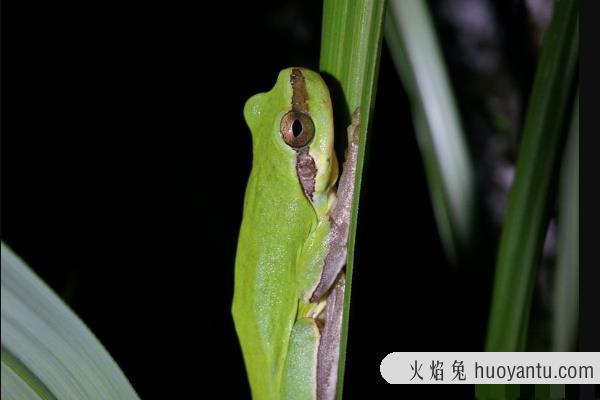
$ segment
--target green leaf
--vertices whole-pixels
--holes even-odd
[[[474,211],[474,182],[472,162],[469,155],[463,130],[452,90],[426,1],[391,0],[389,4],[385,24],[385,37],[397,70],[411,101],[413,117],[418,144],[423,160],[436,221],[447,256],[452,263],[456,263],[458,256],[473,243]]]
[[[320,68],[331,89],[334,102],[334,111],[337,128],[350,125],[350,115],[360,107],[360,133],[354,198],[348,243],[348,260],[346,268],[346,282],[342,336],[340,346],[339,376],[337,393],[340,400],[342,395],[351,289],[357,218],[365,150],[367,143],[367,134],[374,104],[381,46],[383,20],[386,1],[382,0],[325,0],[323,14]],[[338,134],[343,130],[338,129]]]
[[[559,193],[558,227],[557,242],[557,257],[553,299],[552,345],[553,351],[574,351],[576,346],[579,304],[579,172],[579,101],[577,96],[572,116],[571,128],[563,160]]]
[[[555,199],[555,178],[560,161],[560,151],[567,133],[576,82],[576,69],[578,62],[579,35],[578,28],[578,0],[560,0],[555,3],[553,17],[546,35],[529,103],[517,162],[515,179],[510,193],[507,214],[502,233],[496,269],[490,316],[486,341],[486,351],[524,351],[535,278],[552,205]]]
[[[84,324],[6,245],[2,242],[1,269],[1,387],[2,399],[10,400],[41,399],[79,400],[84,399],[138,399],[137,394],[112,358]]]

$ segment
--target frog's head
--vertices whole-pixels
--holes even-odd
[[[255,95],[247,101],[244,110],[244,116],[252,132],[255,157],[269,157],[273,162],[273,168],[287,168],[286,174],[295,174],[304,192],[318,211],[328,207],[330,189],[334,184],[338,174],[338,167],[333,146],[334,140],[333,114],[329,91],[325,83],[318,73],[302,68],[289,68],[280,72],[276,83],[271,91]]]

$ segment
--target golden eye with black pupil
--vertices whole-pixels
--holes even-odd
[[[315,132],[314,124],[310,116],[304,113],[296,111],[290,111],[282,117],[280,125],[280,130],[285,143],[291,147],[296,149],[301,148],[310,143],[314,136]]]

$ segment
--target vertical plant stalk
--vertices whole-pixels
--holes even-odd
[[[528,107],[517,163],[515,178],[509,199],[506,219],[503,228],[497,262],[489,324],[486,341],[486,351],[524,351],[536,272],[539,262],[545,234],[555,196],[555,184],[562,147],[567,133],[576,81],[576,69],[578,62],[579,33],[578,28],[578,0],[558,0],[555,5],[553,18],[546,35]]]
[[[337,394],[338,400],[342,398],[343,381],[348,330],[348,324],[356,230],[359,200],[365,149],[367,142],[367,134],[374,105],[381,47],[383,20],[386,0],[324,0],[321,49],[320,58],[320,69],[328,81],[337,85],[330,85],[334,102],[334,111],[339,134],[350,122],[350,116],[358,107],[360,111],[359,151],[357,161],[355,187],[348,242],[348,253],[346,271],[346,282],[338,374]]]
[[[553,299],[552,338],[552,351],[574,351],[576,344],[579,304],[579,164],[579,103],[577,95],[573,112],[571,127],[562,165],[559,198],[557,252],[557,257]]]
[[[437,225],[447,256],[452,263],[456,263],[459,254],[469,248],[472,243],[474,224],[474,182],[472,162],[469,155],[463,130],[443,57],[439,48],[438,41],[426,1],[391,0],[388,4],[388,10],[385,22],[385,37],[395,65],[411,101],[413,112],[413,117],[418,143],[423,160]]]

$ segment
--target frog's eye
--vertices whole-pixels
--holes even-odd
[[[314,124],[310,116],[304,113],[296,111],[290,111],[282,117],[280,125],[280,130],[285,143],[291,147],[297,149],[305,146],[310,143],[314,136],[315,130]]]

